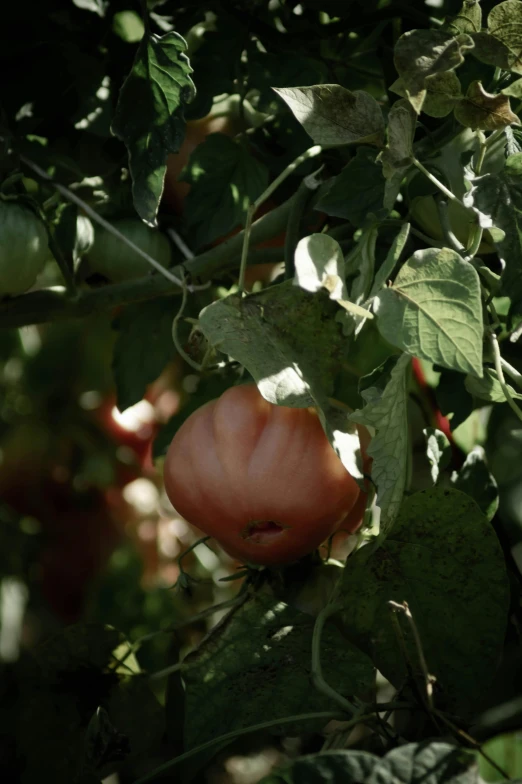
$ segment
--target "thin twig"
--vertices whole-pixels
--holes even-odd
[[[387,604],[395,610],[402,612],[408,621],[411,629],[415,644],[419,661],[424,678],[427,703],[431,713],[433,710],[433,685],[435,678],[429,672],[428,666],[425,657],[419,633],[407,602],[399,603],[390,600]]]
[[[437,717],[457,736],[464,738],[468,744],[472,745],[490,765],[496,769],[504,778],[509,780],[510,776],[489,756],[483,749],[480,743],[473,737],[450,721],[443,711],[435,710]]]

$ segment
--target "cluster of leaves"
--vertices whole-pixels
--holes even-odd
[[[2,96],[3,194],[11,199],[30,199],[55,241],[50,245],[67,283],[67,291],[41,290],[0,302],[0,326],[12,327],[126,305],[115,322],[114,373],[120,409],[136,404],[178,351],[191,348],[187,321],[178,328],[180,286],[197,333],[216,362],[207,368],[188,358],[196,392],[155,441],[159,457],[187,414],[243,376],[251,376],[266,399],[281,406],[316,407],[328,437],[348,470],[363,482],[357,424],[370,430],[371,477],[379,515],[379,534],[357,550],[334,578],[336,601],[310,611],[301,608],[283,575],[250,573],[234,607],[194,652],[172,668],[167,701],[167,737],[178,755],[156,772],[181,764],[188,780],[221,748],[252,729],[317,738],[331,717],[374,730],[366,750],[330,751],[302,757],[266,781],[477,781],[474,755],[458,747],[477,722],[483,738],[495,733],[499,719],[479,720],[480,711],[499,702],[494,673],[519,620],[510,610],[510,576],[516,604],[521,579],[506,553],[514,542],[498,522],[498,489],[474,437],[458,439],[457,430],[496,405],[508,403],[507,430],[520,434],[522,379],[517,341],[522,314],[522,151],[511,101],[522,98],[522,2],[491,3],[487,15],[477,0],[443,4],[434,18],[404,3],[222,0],[179,8],[175,2],[147,3],[141,19],[118,1],[75,0],[65,8],[35,9],[27,36],[11,40],[0,56],[20,77]],[[89,692],[89,704],[64,735],[54,726],[56,746],[45,740],[45,769],[53,779],[89,784],[114,769],[114,745],[132,766],[140,753],[155,754],[161,729],[145,737],[138,720],[150,694],[125,691],[129,714],[121,716],[122,684],[115,680]],[[82,275],[82,259],[91,243],[78,207],[95,223],[137,214],[146,224],[175,230],[178,267],[117,286]],[[107,678],[107,658],[121,641],[101,631],[104,657],[88,655],[78,667],[39,664],[39,676],[20,674],[32,687],[20,704],[36,717],[47,711],[67,715],[87,670]],[[183,215],[171,215],[162,200],[168,156],[180,151],[187,119],[203,118],[225,94],[227,119],[239,123],[234,138],[215,133],[196,147],[181,177],[191,188]],[[286,230],[284,276],[248,295],[230,272],[262,251],[261,244]],[[375,707],[377,670],[399,694],[393,726],[380,720]],[[412,391],[428,412],[420,435],[427,480],[411,470],[416,438]],[[439,386],[419,388],[411,377],[412,362],[430,368]],[[274,193],[277,206],[251,227],[252,208]],[[76,751],[58,778],[61,743]],[[43,66],[36,74],[28,64],[37,41]],[[16,746],[14,756],[29,755],[28,783],[38,757]],[[86,742],[99,749],[95,760],[77,750]],[[55,706],[55,684],[66,690],[69,698]],[[240,226],[245,230],[215,248],[212,244]],[[506,714],[519,727],[520,701]],[[307,230],[319,213],[323,222],[321,233]],[[77,652],[85,643],[66,636],[62,639]],[[456,745],[425,739],[450,734]],[[441,412],[453,417],[442,433]],[[140,763],[146,781],[157,774]]]

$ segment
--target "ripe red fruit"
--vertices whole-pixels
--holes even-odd
[[[290,563],[311,552],[341,526],[345,527],[360,493],[358,485],[343,465],[328,441],[314,411],[273,405],[264,400],[255,386],[240,386],[228,389],[219,399],[209,402],[191,415],[177,432],[167,454],[164,470],[166,491],[177,511],[191,523],[217,540],[230,555],[244,562],[265,565],[273,565]],[[354,530],[360,523],[359,519],[350,521]]]

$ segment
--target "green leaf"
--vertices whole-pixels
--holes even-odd
[[[507,157],[504,168],[499,174],[487,174],[472,180],[472,187],[465,198],[466,205],[472,207],[478,216],[480,224],[483,228],[499,228],[506,234],[503,239],[495,243],[500,257],[505,265],[501,280],[501,292],[516,302],[522,300],[522,152]]]
[[[461,124],[474,130],[498,130],[514,123],[520,125],[520,120],[511,110],[509,99],[505,94],[491,94],[486,92],[480,81],[474,81],[469,86],[465,97],[458,104],[455,109],[455,117]]]
[[[417,114],[421,112],[427,93],[426,80],[436,74],[454,70],[463,62],[466,50],[473,48],[473,41],[468,34],[460,34],[456,36],[442,30],[425,30],[421,29],[408,31],[400,37],[395,46],[394,55],[394,60],[397,71],[402,80],[407,97]]]
[[[478,767],[474,753],[462,748],[440,741],[405,744],[392,750],[381,758],[364,751],[355,750],[325,751],[315,754],[301,757],[279,770],[274,771],[282,778],[272,779],[273,774],[263,779],[259,784],[270,784],[274,781],[283,781],[287,784],[326,784],[324,782],[348,784],[479,784]]]
[[[375,310],[379,329],[384,338],[392,344],[413,355],[451,369],[482,376],[482,343],[483,329],[480,284],[477,272],[454,251],[449,249],[427,249],[418,251],[403,265],[392,286],[377,295]]]
[[[184,130],[184,107],[194,97],[194,86],[190,76],[191,68],[185,53],[187,46],[183,38],[174,31],[163,36],[147,35],[141,41],[130,73],[122,86],[112,125],[113,133],[125,143],[129,156],[129,167],[133,182],[133,196],[135,208],[142,219],[151,225],[155,225],[159,202],[162,195],[167,156],[178,151],[183,140]]]
[[[128,306],[115,322],[118,334],[114,347],[112,366],[116,387],[118,409],[122,411],[140,401],[144,396],[147,385],[157,379],[169,361],[175,357],[176,352],[172,339],[172,322],[179,308],[179,298],[161,298],[151,301]]]
[[[522,98],[522,78],[519,78],[506,87],[501,90],[501,94],[508,96],[513,97],[519,100]]]
[[[85,10],[92,12],[96,14],[102,18],[104,17],[109,6],[109,0],[72,0],[72,1],[76,7]]]
[[[445,117],[454,109],[458,100],[461,96],[461,87],[459,79],[453,71],[444,71],[433,75],[426,78],[425,84],[426,94],[422,108],[422,112],[432,117]],[[402,97],[407,97],[407,91],[403,80],[400,78],[389,88]]]
[[[387,281],[391,278],[408,240],[411,226],[409,223],[404,223],[395,238],[383,262],[377,272],[370,293],[370,297],[374,296],[386,285]]]
[[[448,466],[452,455],[450,443],[444,433],[432,427],[423,430],[426,440],[427,454],[428,460],[431,466],[431,475],[433,483],[436,484],[438,480],[440,472]]]
[[[499,503],[499,494],[497,482],[488,469],[484,450],[481,446],[477,446],[467,455],[466,459],[459,472],[452,477],[454,487],[470,496],[477,504],[488,521],[492,520],[497,511]]]
[[[244,223],[249,205],[258,198],[268,185],[268,171],[264,164],[256,160],[242,142],[237,142],[220,133],[210,135],[194,151],[180,178],[192,186],[185,203],[185,214],[196,248],[208,244]]]
[[[364,384],[361,394],[366,404],[362,410],[356,411],[349,416],[349,421],[375,428],[376,434],[372,439],[367,451],[369,456],[373,459],[371,477],[377,488],[377,502],[381,510],[381,528],[384,532],[391,527],[401,505],[406,482],[408,453],[407,383],[410,360],[409,356],[403,355],[399,358],[391,357],[372,374],[361,379]]]
[[[437,678],[435,701],[439,707],[464,716],[479,708],[493,680],[503,643],[509,605],[509,587],[502,550],[493,529],[472,499],[458,490],[435,488],[414,494],[404,502],[393,530],[380,546],[362,548],[353,555],[343,575],[342,593],[344,597],[343,628],[348,637],[370,654],[379,671],[397,687],[404,683],[408,670],[391,615],[389,601],[402,602],[407,601],[419,634],[429,672]],[[400,623],[408,656],[422,682],[417,651],[409,624],[403,618]]]
[[[494,6],[488,16],[488,32],[505,46],[508,52],[508,69],[518,72],[522,72],[522,34],[521,30],[522,20],[522,6],[518,0],[508,0]]]
[[[379,215],[385,212],[383,206],[385,182],[383,176],[382,168],[375,160],[376,156],[374,151],[366,147],[359,147],[355,156],[332,181],[330,186],[324,195],[319,200],[315,208],[331,216],[348,219],[356,227],[363,227],[372,213]]]
[[[264,721],[308,712],[336,710],[336,704],[310,685],[311,649],[314,620],[312,616],[300,612],[274,597],[269,590],[258,592],[232,611],[211,633],[195,652],[185,658],[182,670],[186,691],[185,743],[187,748],[192,748],[219,735]],[[361,694],[372,688],[375,675],[374,667],[366,655],[345,640],[332,623],[326,625],[321,641],[322,659],[325,679],[335,685],[335,689],[346,697]],[[326,724],[325,720],[313,720],[295,725],[293,730],[286,725],[283,732],[298,734]]]
[[[68,627],[36,647],[25,663],[18,702],[19,720],[25,731],[18,734],[18,751],[24,758],[24,770],[19,784],[30,784],[40,778],[60,784],[74,784],[90,771],[93,762],[97,763],[96,771],[104,778],[114,767],[115,762],[140,758],[158,742],[162,733],[162,710],[142,675],[124,675],[124,668],[116,663],[122,654],[122,645],[129,651],[128,643],[116,629],[98,624],[83,624]],[[104,749],[112,755],[108,760],[102,754],[93,760],[92,718],[100,706],[120,739],[119,743]],[[113,766],[107,771],[107,763]]]
[[[144,34],[145,30],[143,22],[140,16],[135,11],[127,10],[118,12],[114,14],[112,28],[114,33],[124,41],[128,43],[136,43],[140,41]]]
[[[476,32],[480,32],[482,25],[482,10],[480,4],[480,0],[464,0],[460,11],[456,16],[451,18],[447,23],[446,27],[452,34],[457,35],[460,33],[466,33],[470,34]]]
[[[366,92],[359,90],[352,92],[339,85],[327,84],[308,87],[282,88],[274,88],[276,93],[287,103],[295,116],[315,143],[325,146],[333,146],[357,143],[371,144],[379,147],[382,143],[384,132],[384,119],[378,102]]]
[[[328,403],[341,360],[350,349],[350,343],[343,335],[341,324],[336,315],[346,316],[323,290],[313,294],[294,285],[291,280],[247,297],[232,295],[205,308],[200,314],[199,325],[209,342],[247,368],[265,399],[274,404],[296,407],[316,406],[325,432],[344,465],[357,478],[362,478],[359,440],[353,424],[349,422],[344,412],[337,411]],[[292,319],[287,318],[291,311]]]
[[[329,300],[325,292],[313,295],[295,286],[292,281],[287,281],[245,298],[235,294],[207,306],[200,314],[199,325],[210,343],[245,366],[254,378],[262,395],[270,402],[281,405],[300,407],[321,404],[331,392],[342,351],[343,338],[340,326],[335,320],[337,305]],[[292,319],[287,318],[292,312]]]
[[[292,57],[288,57],[287,52],[263,52],[255,44],[248,54],[249,76],[249,84],[260,92],[259,100],[261,110],[273,111],[278,103],[277,99],[272,88],[290,88],[302,85],[317,85],[326,81],[328,70],[325,64],[319,60],[293,53]]]
[[[323,288],[329,293],[330,299],[337,301],[348,299],[345,281],[344,260],[342,249],[336,240],[325,234],[313,234],[300,240],[295,251],[295,271],[294,284],[306,291],[316,292]]]
[[[483,378],[479,379],[473,376],[467,376],[465,380],[465,386],[468,392],[473,396],[491,403],[506,403],[506,398],[497,377],[496,372],[486,367]],[[522,399],[522,394],[517,392],[511,385],[507,384],[513,398]]]
[[[387,145],[379,157],[383,166],[383,173],[386,180],[384,205],[387,210],[393,209],[404,175],[411,166],[413,157],[413,139],[415,131],[416,121],[415,111],[407,100],[401,99],[394,104],[388,116]]]

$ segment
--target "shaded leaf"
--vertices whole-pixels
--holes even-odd
[[[370,294],[370,297],[374,297],[393,275],[395,269],[408,240],[411,227],[409,223],[404,223],[400,230],[394,239],[385,259],[376,273]]]
[[[184,210],[195,248],[208,244],[244,223],[249,204],[257,199],[268,185],[268,171],[264,164],[254,158],[244,144],[234,141],[220,132],[208,136],[193,152],[187,165],[183,170],[180,179],[192,186],[186,198]]]
[[[482,10],[480,4],[480,0],[464,0],[461,8],[458,14],[447,22],[446,26],[449,31],[455,35],[462,33],[466,33],[470,34],[474,32],[480,32],[482,25]]]
[[[460,101],[455,109],[455,117],[461,124],[474,130],[497,130],[513,123],[520,124],[519,118],[511,110],[509,99],[504,93],[495,95],[486,92],[479,80],[470,84],[465,98]]]
[[[454,109],[457,102],[461,95],[461,87],[460,82],[456,74],[452,71],[446,71],[427,77],[425,83],[426,93],[424,102],[422,108],[422,112],[432,117],[445,117]],[[403,80],[400,78],[389,88],[402,97],[407,97],[407,91]]]
[[[508,86],[502,89],[501,92],[504,95],[516,98],[520,100],[522,97],[522,77],[513,82]]]
[[[468,392],[473,396],[491,403],[506,403],[506,398],[499,382],[495,371],[486,367],[483,378],[477,378],[473,376],[467,376],[465,380],[465,386]],[[513,398],[522,399],[522,394],[516,391],[511,385],[506,384]]]
[[[506,45],[500,40],[486,31],[470,34],[475,46],[472,51],[473,56],[481,62],[485,64],[501,68],[503,70],[511,70],[517,73],[522,73],[522,65],[519,61],[518,55],[512,55]]]
[[[379,215],[385,212],[383,206],[385,184],[382,168],[376,161],[375,152],[365,147],[359,147],[355,156],[333,180],[327,191],[319,200],[315,208],[329,215],[348,219],[355,227],[363,227],[371,213]]]
[[[406,99],[401,99],[394,104],[388,116],[387,145],[379,157],[382,162],[384,176],[386,180],[384,205],[388,211],[392,209],[400,189],[403,177],[411,165],[413,156],[413,140],[416,123],[416,115],[414,109]]]
[[[498,3],[493,7],[488,16],[488,32],[502,43],[508,51],[507,65],[509,69],[518,72],[522,72],[522,34],[521,30],[522,20],[522,7],[518,0],[507,0],[507,2]]]
[[[221,734],[271,719],[281,718],[297,714],[331,709],[335,712],[335,703],[310,686],[311,648],[314,618],[295,609],[274,597],[270,591],[259,591],[230,613],[209,635],[194,653],[188,655],[183,663],[182,674],[186,689],[185,746],[190,749]],[[321,641],[324,676],[343,696],[362,694],[372,688],[375,672],[371,661],[354,646],[346,642],[335,626],[327,623]],[[284,734],[301,732],[325,725],[328,720],[320,719],[283,727]]]
[[[458,490],[435,488],[412,495],[405,501],[392,531],[380,546],[361,548],[350,559],[350,567],[344,570],[342,589],[345,604],[343,618],[345,634],[370,654],[378,669],[398,688],[407,676],[407,667],[390,613],[389,601],[407,601],[416,624],[429,670],[436,678],[435,701],[438,706],[462,715],[468,715],[479,707],[493,678],[503,642],[509,604],[509,588],[503,554],[493,529],[472,499]],[[410,661],[418,668],[418,657],[409,625],[400,623]]]
[[[167,155],[178,152],[184,136],[184,108],[194,95],[194,86],[190,76],[191,70],[186,53],[187,44],[177,32],[170,32],[163,36],[147,35],[141,41],[130,73],[122,86],[111,129],[126,145],[129,156],[129,167],[133,182],[133,198],[136,209],[141,218],[151,225],[155,225],[159,202],[162,194]]]
[[[465,382],[466,376],[459,372],[454,371],[450,371],[444,368],[440,368],[441,374],[439,383],[435,389],[435,394],[438,406],[442,414],[451,418],[451,427],[453,431],[469,417],[473,410],[473,399],[465,387]]]
[[[405,744],[389,752],[381,758],[367,752],[357,750],[325,751],[312,755],[301,757],[262,780],[259,784],[274,784],[283,780],[286,784],[324,784],[325,782],[349,784],[479,784],[478,767],[475,756],[472,752],[444,742],[425,742]]]
[[[179,308],[179,298],[175,298],[161,298],[151,301],[128,306],[118,318],[115,325],[119,332],[114,346],[112,369],[116,386],[118,409],[122,411],[140,401],[144,397],[147,385],[157,379],[169,361],[177,355],[172,339],[172,322]]]
[[[364,408],[351,414],[349,420],[375,429],[376,434],[372,439],[367,451],[369,456],[373,459],[371,473],[372,480],[377,488],[377,502],[381,510],[381,527],[384,532],[390,528],[400,508],[406,483],[408,444],[407,402],[408,398],[407,383],[410,360],[408,356],[391,357],[373,373],[361,379],[360,391],[365,403]]]
[[[276,93],[286,102],[297,119],[303,126],[314,142],[324,146],[357,143],[373,144],[381,147],[384,133],[384,121],[380,107],[376,100],[366,92],[360,90],[352,92],[339,85],[329,84],[306,87],[284,88],[274,88]]]
[[[476,446],[468,455],[458,474],[451,477],[454,487],[472,497],[488,520],[492,520],[498,508],[499,502],[499,494],[497,482],[489,470],[487,464],[484,449],[480,446]]]
[[[495,242],[500,257],[505,265],[501,280],[501,292],[516,302],[522,301],[522,152],[508,157],[503,170],[497,174],[487,174],[472,180],[472,187],[465,197],[465,204],[472,207],[478,216],[480,224],[483,228],[496,228],[504,231],[504,238]]]
[[[453,70],[463,62],[466,50],[473,48],[473,42],[469,35],[461,34],[456,36],[442,30],[421,30],[410,30],[401,36],[395,45],[394,60],[397,71],[402,79],[407,98],[418,115],[422,111],[427,92],[426,79],[440,73]]]
[[[451,369],[482,376],[482,349],[483,329],[480,284],[477,272],[454,251],[447,249],[427,249],[418,251],[402,266],[392,286],[377,295],[375,302],[379,330],[386,340],[413,355]]]

